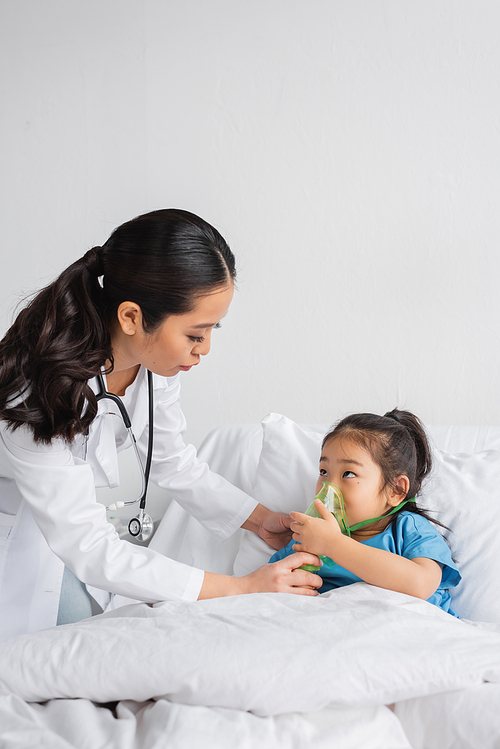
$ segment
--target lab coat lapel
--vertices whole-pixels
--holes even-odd
[[[109,487],[113,488],[119,485],[119,475],[114,425],[113,421],[121,416],[111,415],[110,411],[114,412],[118,410],[110,401],[103,399],[98,402],[98,411],[96,417],[90,426],[87,450],[87,461],[92,467],[96,487]],[[89,383],[95,393],[98,387],[95,379]]]
[[[122,424],[120,415],[110,415],[110,411],[118,414],[118,409],[109,400],[103,399],[98,402],[98,413],[90,427],[87,460],[91,466],[94,473],[96,487],[108,486],[112,488],[119,485],[119,472],[114,420],[119,419]],[[132,429],[138,443],[147,426],[148,422],[148,395],[147,370],[142,366],[135,380],[127,391],[127,409],[132,425]],[[89,383],[94,392],[98,392],[97,383],[95,378]],[[131,445],[128,436],[124,443],[120,446],[120,450]],[[106,378],[104,376],[105,386],[107,388]]]

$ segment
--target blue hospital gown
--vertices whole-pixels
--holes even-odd
[[[452,559],[450,550],[443,537],[427,519],[417,514],[406,511],[400,511],[394,520],[382,533],[360,542],[365,545],[386,550],[409,559],[424,557],[438,562],[442,567],[442,578],[438,588],[428,601],[454,616],[459,617],[450,607],[451,599],[449,589],[455,587],[461,581],[461,575]],[[329,590],[362,581],[359,577],[330,560],[321,567],[318,573],[325,581],[318,592],[323,593]],[[296,542],[292,540],[289,544],[271,557],[270,562],[274,562],[294,553],[292,547]]]

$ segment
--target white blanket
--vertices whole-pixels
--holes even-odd
[[[412,749],[395,715],[386,707],[355,709],[328,709],[312,714],[288,714],[263,718],[250,713],[222,708],[195,707],[171,703],[165,700],[144,703],[120,702],[114,712],[98,706],[87,700],[53,700],[44,704],[26,703],[16,697],[0,697],[0,746],[4,749],[32,749],[37,746],[53,749],[205,749],[333,749]],[[494,749],[494,744],[481,744],[481,749]],[[445,744],[438,749],[448,749]],[[454,744],[453,749],[461,745]]]
[[[455,619],[432,605],[404,595],[359,583],[313,599],[285,594],[258,594],[191,603],[135,604],[89,620],[4,641],[0,646],[0,696],[12,693],[25,702],[41,702],[55,698],[81,698],[101,703],[128,700],[136,702],[165,699],[178,705],[251,712],[259,716],[280,716],[291,712],[308,713],[326,709],[363,709],[468,688],[500,683],[500,633],[493,627],[482,628]]]

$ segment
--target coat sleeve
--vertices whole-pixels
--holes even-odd
[[[155,390],[154,441],[153,457],[150,476],[151,480],[161,487],[166,489],[173,498],[211,533],[222,541],[226,539],[240,527],[258,505],[257,501],[219,475],[211,471],[207,464],[198,460],[194,446],[185,444],[183,436],[186,428],[186,421],[181,409],[180,394],[180,382],[178,377],[157,379],[165,385]],[[147,449],[148,432],[147,427],[142,433],[138,443],[144,462]]]
[[[204,572],[169,559],[150,549],[134,545],[120,539],[114,528],[107,520],[104,506],[97,501],[91,467],[74,456],[62,440],[53,440],[49,446],[35,444],[28,428],[24,427],[11,431],[2,424],[0,434],[3,450],[3,460],[7,465],[9,477],[14,480],[22,498],[26,501],[37,524],[51,549],[74,573],[82,581],[98,588],[132,598],[149,602],[168,600],[197,600],[203,581]]]

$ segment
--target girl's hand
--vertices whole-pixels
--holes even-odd
[[[299,542],[293,546],[294,551],[304,550],[317,555],[331,556],[328,552],[337,535],[341,535],[341,531],[337,521],[330,511],[326,508],[321,500],[315,500],[315,508],[322,518],[316,518],[297,512],[291,512],[290,515],[292,519],[291,527],[293,541]]]
[[[267,564],[246,576],[238,579],[242,587],[241,592],[245,593],[256,592],[281,592],[312,596],[318,595],[317,589],[323,584],[323,580],[316,574],[299,569],[303,565],[307,564],[320,567],[320,560],[314,555],[301,551],[276,562]]]

